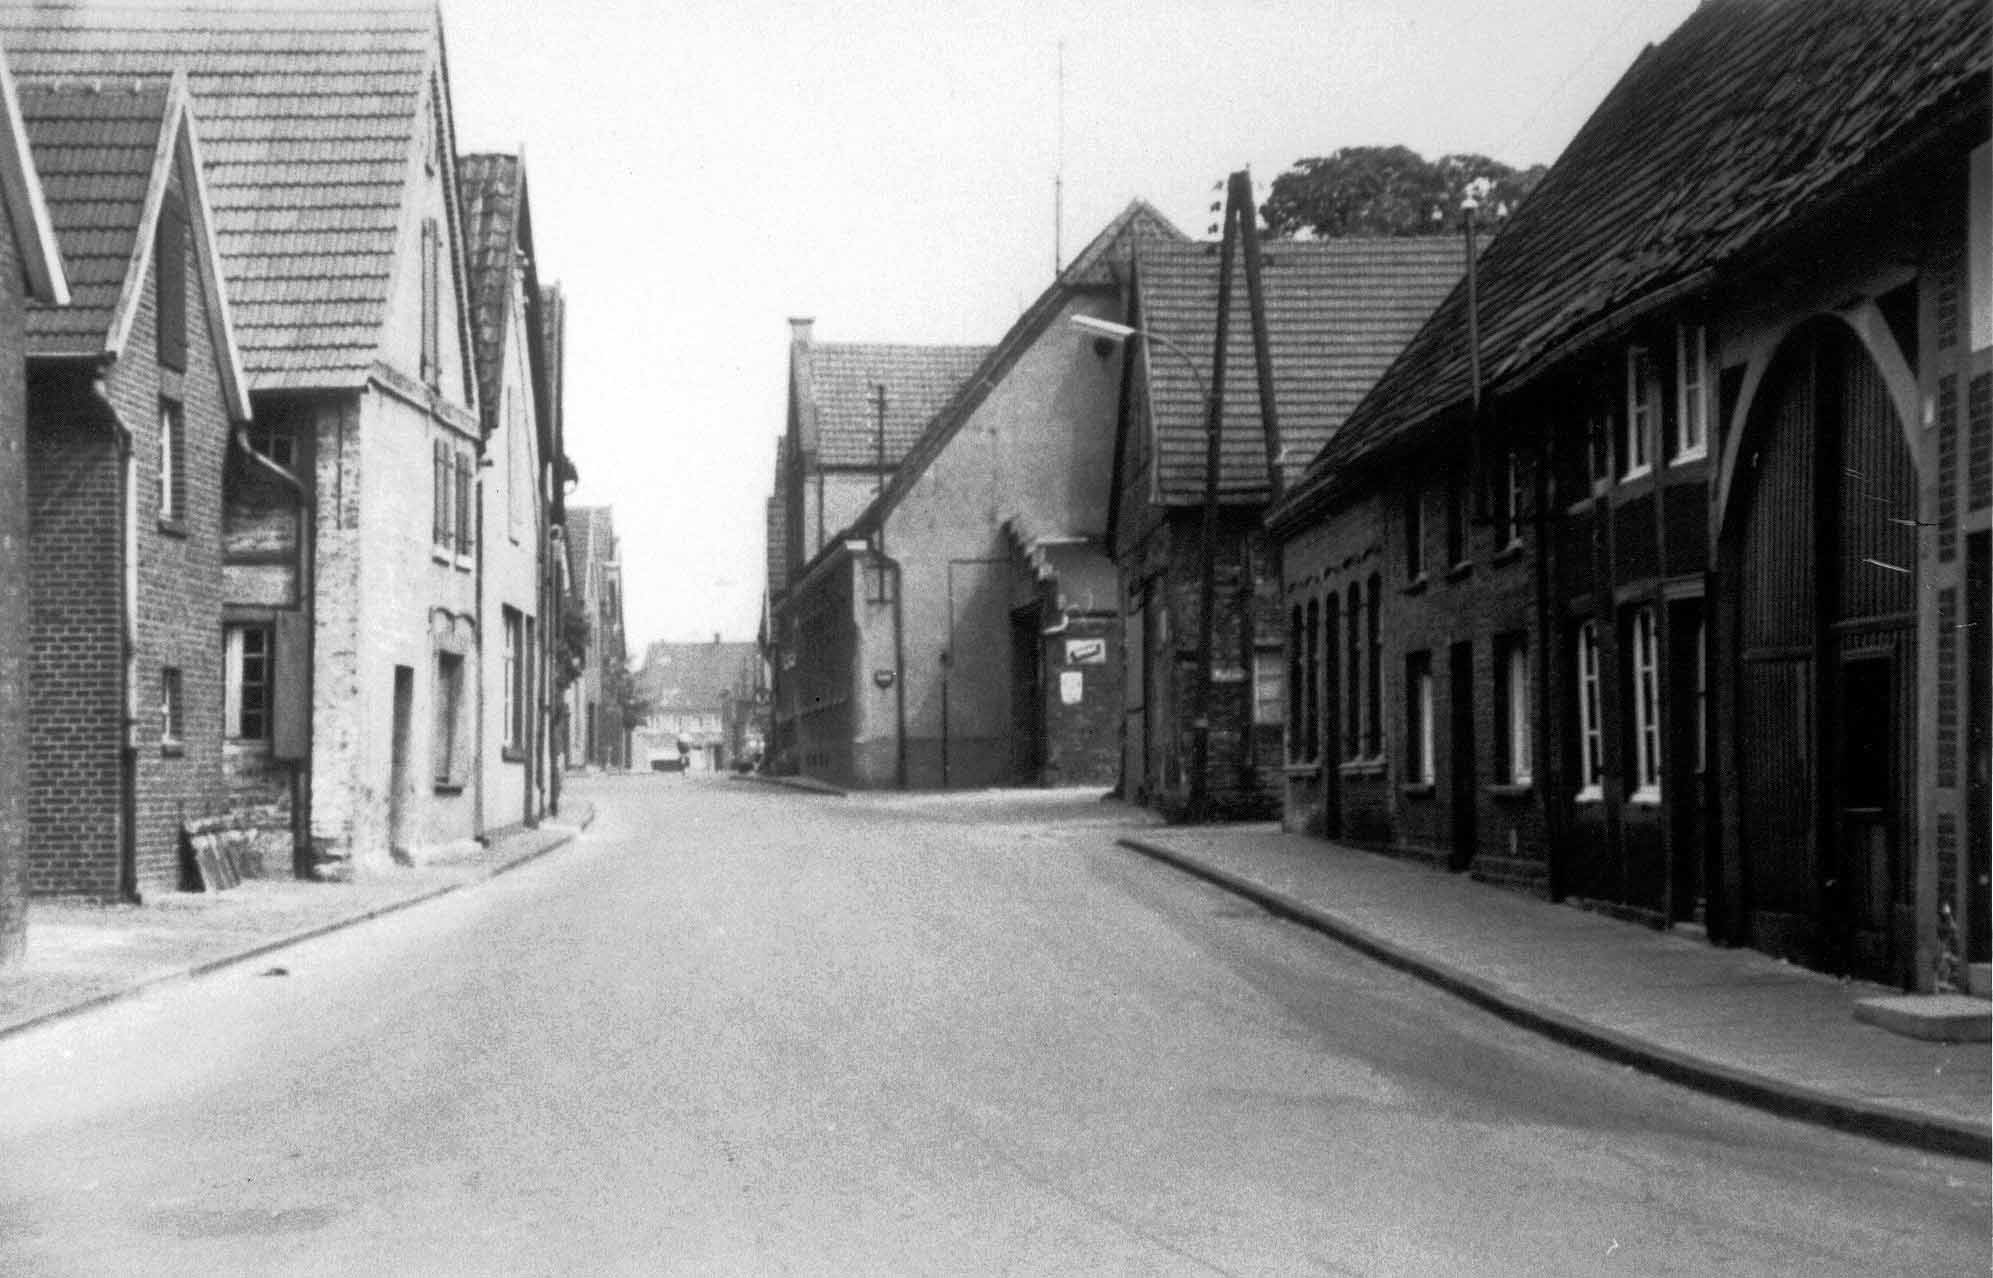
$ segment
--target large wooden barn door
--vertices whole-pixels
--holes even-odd
[[[1739,847],[1752,943],[1807,963],[1878,979],[1897,977],[1896,913],[1908,899],[1914,694],[1915,474],[1897,419],[1873,362],[1845,330],[1821,323],[1790,340],[1771,370],[1741,456],[1744,505],[1728,561],[1736,566],[1736,741]]]

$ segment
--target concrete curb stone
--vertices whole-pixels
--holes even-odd
[[[728,774],[732,780],[788,789],[828,797],[848,797],[848,790],[807,776],[782,776],[759,774],[737,774]]]
[[[1373,959],[1422,980],[1517,1025],[1583,1051],[1710,1094],[1779,1115],[1933,1152],[1993,1160],[1993,1129],[1829,1093],[1799,1083],[1714,1063],[1587,1021],[1390,941],[1286,894],[1138,836],[1119,837],[1118,845],[1162,862],[1251,901],[1279,917],[1306,926]]]
[[[534,833],[548,832],[553,838],[499,861],[462,880],[429,888],[294,932],[263,940],[241,949],[147,976],[125,985],[0,1025],[0,1040],[138,996],[154,989],[178,982],[193,980],[376,919],[385,917],[499,877],[566,846],[594,821],[594,806],[583,803],[575,821],[557,820],[544,822]]]

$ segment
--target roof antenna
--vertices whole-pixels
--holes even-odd
[[[1059,40],[1057,47],[1057,92],[1056,96],[1057,138],[1055,177],[1054,276],[1058,276],[1063,268],[1063,172],[1065,153],[1065,109],[1064,40]]]

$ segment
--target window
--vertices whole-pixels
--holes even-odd
[[[1525,471],[1518,452],[1512,447],[1504,450],[1502,478],[1498,495],[1499,507],[1496,520],[1498,541],[1504,549],[1520,544],[1522,536],[1522,517],[1525,510],[1524,485]]]
[[[1430,652],[1409,653],[1406,659],[1406,784],[1430,787],[1435,781],[1433,684]]]
[[[296,459],[295,437],[288,428],[260,421],[251,425],[248,431],[248,437],[252,450],[276,465],[287,469],[293,466]]]
[[[231,625],[225,628],[225,650],[224,731],[227,738],[240,741],[260,741],[269,739],[271,726],[272,661],[273,649],[271,630],[263,625]]]
[[[438,221],[433,218],[424,219],[421,232],[421,372],[423,381],[434,389],[440,382],[441,247]]]
[[[1589,473],[1594,493],[1611,483],[1612,476],[1612,424],[1610,412],[1603,409],[1597,409],[1587,416],[1586,429]]]
[[[159,519],[179,523],[185,516],[184,452],[185,448],[183,411],[181,405],[170,400],[161,400],[159,426]]]
[[[1255,648],[1253,665],[1254,695],[1253,722],[1257,725],[1278,726],[1284,722],[1284,691],[1282,685],[1282,653],[1276,645]]]
[[[1706,456],[1708,439],[1708,378],[1706,330],[1701,326],[1684,325],[1677,329],[1677,407],[1673,458],[1679,462]]]
[[[1304,664],[1305,695],[1302,709],[1305,723],[1303,736],[1307,758],[1312,761],[1320,758],[1320,724],[1319,720],[1320,690],[1319,684],[1320,602],[1311,600],[1307,608],[1305,627],[1306,656]]]
[[[1457,466],[1450,470],[1446,478],[1445,529],[1447,566],[1451,569],[1468,561],[1467,513],[1468,505],[1467,482],[1463,469]]]
[[[437,549],[447,552],[454,543],[454,524],[455,504],[453,491],[454,465],[449,447],[445,441],[437,439],[432,442],[433,466],[433,493],[432,540]]]
[[[474,481],[474,463],[469,453],[456,453],[454,459],[455,483],[455,519],[456,523],[455,548],[458,555],[467,557],[472,554],[475,542]]]
[[[1649,473],[1652,467],[1653,430],[1655,413],[1654,394],[1656,387],[1651,354],[1645,346],[1632,346],[1627,350],[1625,430],[1621,452],[1624,479],[1633,479]]]
[[[1361,731],[1363,698],[1358,694],[1362,649],[1362,599],[1360,587],[1353,583],[1347,589],[1347,674],[1349,693],[1347,704],[1345,736],[1345,755],[1350,758],[1363,757],[1363,740]]]
[[[510,752],[521,748],[523,740],[524,703],[523,618],[519,611],[508,606],[502,609],[503,631],[503,705],[502,718],[505,748]]]
[[[1366,752],[1370,757],[1381,758],[1383,754],[1381,725],[1382,697],[1381,663],[1382,653],[1380,621],[1381,581],[1379,575],[1373,574],[1369,580],[1369,605],[1367,621],[1368,657],[1368,687],[1366,725],[1367,729]]]
[[[1533,778],[1531,724],[1531,684],[1526,636],[1514,635],[1497,641],[1497,747],[1500,752],[1498,774],[1502,783],[1520,786],[1530,784]]]
[[[1340,625],[1340,596],[1332,591],[1326,597],[1323,621],[1322,666],[1321,676],[1324,694],[1322,699],[1323,731],[1321,739],[1323,747],[1339,758],[1343,752],[1336,751],[1336,735],[1339,730],[1340,718],[1339,711],[1341,691],[1339,684],[1339,672],[1336,667]]]
[[[1628,628],[1633,719],[1634,791],[1630,800],[1637,803],[1659,802],[1661,787],[1661,732],[1659,720],[1658,639],[1654,610],[1648,606],[1633,610]]]
[[[458,653],[439,652],[436,657],[436,685],[434,693],[435,722],[432,745],[434,782],[439,786],[462,785],[462,775],[467,759],[461,743],[463,698],[462,693],[464,658]]]
[[[1423,491],[1415,485],[1406,495],[1404,518],[1406,578],[1410,581],[1419,581],[1426,574]]]
[[[160,742],[162,747],[177,748],[183,743],[184,727],[182,693],[182,672],[178,667],[161,668],[160,695]]]
[[[1600,670],[1600,657],[1596,623],[1586,620],[1576,630],[1576,648],[1579,724],[1578,767],[1580,786],[1577,798],[1581,802],[1599,800],[1602,796],[1603,769]]]
[[[184,371],[187,365],[186,282],[188,226],[184,205],[176,195],[170,195],[161,203],[156,224],[154,252],[155,263],[156,313],[155,322],[158,360],[163,367]]]

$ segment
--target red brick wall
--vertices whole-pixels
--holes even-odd
[[[86,401],[36,378],[30,392],[28,479],[33,607],[30,626],[29,886],[34,893],[114,897],[119,892],[120,563],[118,457],[109,423],[88,414]]]
[[[18,958],[24,945],[27,889],[28,802],[27,763],[29,757],[27,688],[31,607],[22,313],[22,270],[14,233],[0,233],[0,966]],[[8,219],[0,216],[0,232],[7,231]]]

